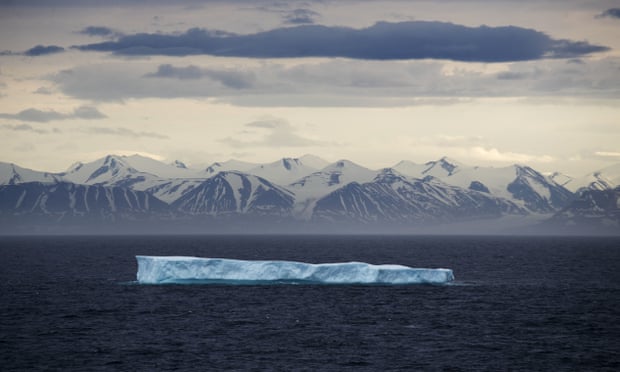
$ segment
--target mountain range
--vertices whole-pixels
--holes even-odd
[[[620,232],[617,209],[620,179],[620,164],[598,170],[582,177],[575,178],[556,173],[545,175],[526,165],[514,165],[501,168],[469,166],[447,157],[421,164],[404,160],[388,168],[373,170],[344,159],[331,163],[312,155],[295,158],[284,158],[268,164],[257,164],[233,160],[214,163],[203,169],[193,169],[178,160],[170,164],[139,155],[125,156],[110,155],[88,163],[76,163],[61,173],[39,172],[8,163],[0,163],[0,233],[37,231],[138,232],[332,232],[386,232],[419,233],[438,230],[448,233],[532,233],[570,230],[568,226],[596,226],[595,231]],[[603,203],[606,213],[593,213],[601,210]]]

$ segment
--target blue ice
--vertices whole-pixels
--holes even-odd
[[[136,256],[138,264],[137,281],[144,284],[189,283],[222,283],[253,284],[286,283],[341,284],[442,284],[455,280],[452,270],[446,269],[411,268],[406,266],[389,264],[377,265],[360,262],[331,263],[315,264],[291,261],[276,261],[266,260],[262,261],[215,258],[205,258],[181,256]]]

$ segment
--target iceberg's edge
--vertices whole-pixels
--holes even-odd
[[[187,256],[146,256],[136,255],[138,265],[137,282],[141,284],[305,284],[369,284],[392,285],[415,284],[445,284],[454,280],[454,275],[451,269],[439,268],[435,269],[423,268],[413,268],[401,265],[377,265],[361,262],[350,262],[315,264],[292,261],[257,261],[217,258],[203,258]]]

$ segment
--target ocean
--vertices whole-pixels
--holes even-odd
[[[332,371],[437,370],[460,371],[620,370],[620,238],[502,237],[324,236],[166,236],[68,237],[0,237],[0,370],[5,371],[196,371],[233,370]],[[414,267],[451,268],[457,280],[451,285],[136,285],[136,255],[184,255],[246,259],[303,261],[312,263],[358,261],[376,264],[391,263]]]

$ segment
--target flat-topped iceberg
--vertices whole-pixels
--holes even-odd
[[[331,263],[317,264],[289,261],[255,261],[215,258],[205,258],[178,256],[136,256],[138,264],[137,281],[144,284],[187,283],[221,283],[254,284],[284,283],[351,284],[442,284],[455,280],[451,269],[437,269],[415,268],[399,265],[376,265],[360,262]]]

